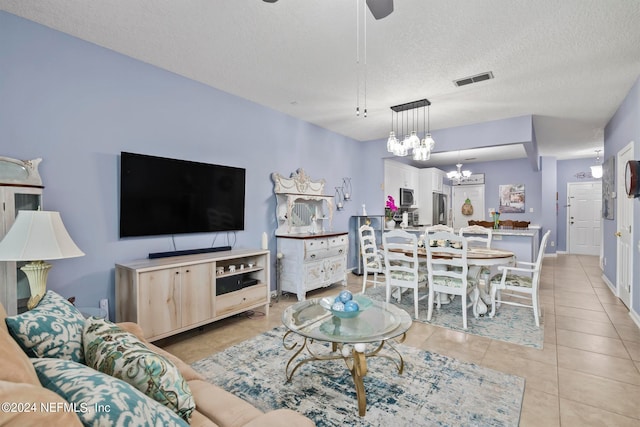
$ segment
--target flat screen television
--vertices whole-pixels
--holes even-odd
[[[245,200],[245,169],[241,168],[145,155],[126,152],[122,152],[120,170],[120,237],[130,237],[244,230]]]

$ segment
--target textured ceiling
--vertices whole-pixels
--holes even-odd
[[[390,126],[390,106],[422,98],[432,100],[430,112],[432,130],[532,114],[540,154],[561,159],[595,156],[593,151],[603,146],[603,128],[640,74],[640,2],[636,0],[396,0],[394,13],[377,22],[367,11],[366,68],[364,63],[364,37],[360,37],[360,67],[356,67],[356,0],[281,0],[273,4],[257,0],[121,0],[99,1],[73,0],[0,0],[0,9],[72,35],[359,140],[386,139]],[[492,70],[496,79],[458,88],[453,80]],[[366,69],[367,119],[355,117],[358,69],[360,73],[360,107],[364,106],[364,73]]]

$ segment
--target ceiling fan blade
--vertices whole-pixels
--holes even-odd
[[[393,0],[366,0],[366,4],[374,17],[377,20],[384,18],[393,12],[394,8],[393,7]]]

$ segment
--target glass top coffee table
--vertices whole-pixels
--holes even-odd
[[[296,303],[284,310],[282,317],[283,323],[288,329],[283,338],[283,345],[288,350],[296,350],[286,365],[285,372],[289,382],[298,368],[310,361],[343,359],[351,373],[355,385],[360,417],[366,414],[366,394],[362,378],[368,373],[366,359],[370,357],[383,357],[393,361],[401,375],[404,365],[402,356],[389,340],[396,338],[402,343],[413,321],[408,313],[390,303],[371,300],[361,295],[355,295],[353,299],[360,300],[360,306],[368,306],[354,318],[340,318],[322,306],[322,298],[309,299]],[[330,343],[330,349],[321,344],[314,345],[315,340],[321,343]],[[390,349],[393,355],[383,354],[382,349]],[[367,344],[374,344],[368,352]]]

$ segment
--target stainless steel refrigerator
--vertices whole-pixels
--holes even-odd
[[[448,197],[446,194],[438,193],[433,193],[433,205],[432,224],[434,225],[439,224],[448,225],[448,214],[447,216],[448,208]]]

